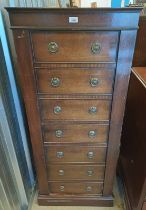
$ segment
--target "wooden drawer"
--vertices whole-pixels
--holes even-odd
[[[113,92],[113,85],[114,69],[107,69],[62,69],[64,70],[59,69],[55,70],[45,69],[41,69],[37,70],[37,77],[38,91],[39,93],[58,94],[72,94],[76,93],[80,94],[84,93],[89,94],[93,94],[100,93],[109,94]]]
[[[85,120],[89,121],[100,120],[109,120],[109,118],[111,107],[111,101],[109,100],[87,100],[65,99],[67,100],[55,99],[56,100],[50,99],[51,100],[43,99],[45,100],[40,100],[40,107],[42,120]]]
[[[50,193],[67,194],[92,194],[101,195],[102,193],[103,187],[103,183],[101,182],[49,182],[49,191]]]
[[[56,142],[62,143],[60,142],[64,143],[79,142],[77,143],[84,142],[97,142],[106,143],[108,138],[109,125],[107,124],[83,124],[64,124],[60,123],[60,124],[49,123],[48,125],[44,125],[43,128],[44,143],[45,142],[53,142],[58,143]]]
[[[53,180],[65,180],[63,181],[70,180],[103,180],[104,178],[105,165],[48,165],[48,178],[50,181]]]
[[[45,147],[46,151],[47,162],[49,163],[56,162],[60,163],[67,162],[74,162],[78,163],[83,162],[87,162],[104,163],[106,158],[106,147],[104,146],[87,146],[73,145],[67,146],[49,146]]]
[[[114,31],[82,32],[73,31],[59,32],[53,32],[41,31],[39,32],[33,32],[31,35],[34,54],[34,58],[36,62],[75,62],[77,61],[84,62],[106,61],[105,62],[111,61],[115,62],[116,60],[117,49],[118,43],[119,33]]]

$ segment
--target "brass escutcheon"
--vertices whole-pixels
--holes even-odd
[[[99,79],[97,78],[92,78],[91,77],[90,82],[91,87],[96,87],[99,83]]]
[[[51,85],[54,87],[58,87],[60,84],[60,79],[58,78],[52,78],[51,81]]]
[[[96,135],[96,131],[92,130],[90,132],[89,130],[88,136],[91,137],[95,137]]]
[[[98,109],[94,106],[89,108],[89,113],[92,114],[96,114],[97,110]]]
[[[59,114],[62,110],[60,106],[55,106],[54,108],[54,112],[55,114]]]
[[[64,152],[60,151],[59,152],[58,151],[56,155],[57,157],[58,158],[63,158],[64,156]]]
[[[60,138],[61,137],[63,136],[63,131],[61,130],[56,130],[55,133],[56,137]]]
[[[49,53],[56,53],[58,50],[58,44],[57,43],[52,41],[53,42],[49,42],[48,45],[48,49]]]
[[[87,155],[89,159],[92,159],[94,157],[94,153],[91,151],[89,151]]]
[[[98,42],[94,42],[93,44],[92,42],[91,48],[91,52],[94,54],[99,54],[101,51],[101,44]]]

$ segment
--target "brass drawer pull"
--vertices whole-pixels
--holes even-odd
[[[62,110],[60,106],[55,106],[54,108],[54,112],[55,114],[59,114]]]
[[[56,137],[59,138],[63,136],[63,131],[61,130],[56,130],[55,133]]]
[[[101,44],[98,42],[94,42],[93,44],[92,42],[91,48],[91,52],[94,54],[99,54],[101,51]]]
[[[64,185],[61,185],[60,187],[60,191],[63,192],[65,188]]]
[[[92,130],[90,132],[89,130],[88,136],[91,137],[89,138],[96,137],[96,131]]]
[[[64,170],[60,169],[58,173],[61,177],[62,176],[64,175]]]
[[[92,78],[91,77],[90,82],[91,87],[96,87],[99,83],[99,79],[97,78]]]
[[[64,156],[64,152],[60,151],[59,152],[58,151],[56,155],[57,157],[58,158],[63,158]]]
[[[87,154],[87,155],[89,159],[93,159],[94,155],[95,154],[91,151],[90,150]]]
[[[49,53],[56,53],[58,50],[58,44],[55,42],[49,42],[48,45],[48,49]]]
[[[96,114],[97,110],[97,108],[93,106],[94,107],[90,107],[89,109],[89,113],[92,114]]]
[[[92,187],[91,186],[87,186],[86,189],[87,192],[91,192],[92,191]]]
[[[88,176],[93,176],[94,172],[93,170],[88,170],[87,173]]]
[[[59,87],[60,83],[60,79],[58,78],[52,78],[51,81],[51,85],[54,87]]]

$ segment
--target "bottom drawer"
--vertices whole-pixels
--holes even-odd
[[[50,193],[67,194],[91,194],[102,195],[103,186],[103,182],[49,182],[49,191]]]

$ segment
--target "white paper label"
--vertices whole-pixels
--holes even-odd
[[[78,17],[69,17],[69,23],[78,23]]]

